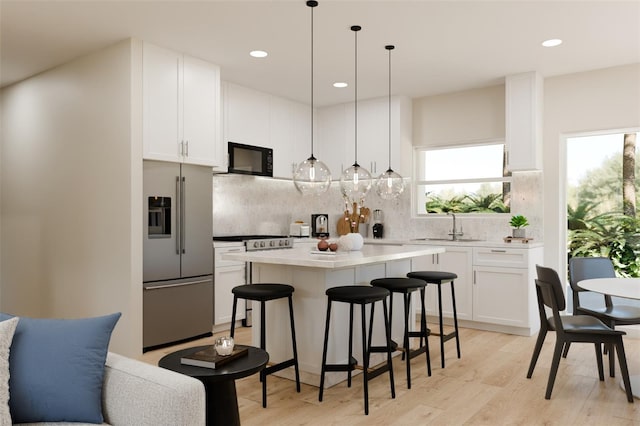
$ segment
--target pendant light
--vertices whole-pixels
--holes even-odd
[[[359,165],[357,161],[357,129],[358,131],[357,121],[357,35],[361,28],[360,26],[352,26],[351,29],[355,35],[355,78],[354,82],[355,90],[355,99],[354,103],[355,119],[355,160],[352,166],[343,171],[340,181],[341,192],[346,199],[351,203],[361,203],[372,186],[371,176],[369,171]]]
[[[391,95],[391,51],[396,47],[393,45],[386,45],[385,48],[389,53],[389,98],[388,96],[389,110],[388,114],[389,116],[389,142],[389,165],[388,170],[379,176],[375,184],[376,193],[383,199],[388,199],[386,200],[397,198],[404,190],[404,182],[402,176],[392,170],[391,165]]]
[[[314,137],[313,132],[314,110],[313,70],[313,61],[314,57],[313,52],[313,10],[318,5],[318,1],[310,0],[305,3],[311,10],[311,153],[310,157],[299,164],[293,174],[293,178],[294,184],[297,190],[304,195],[320,195],[324,193],[329,189],[331,182],[331,174],[329,169],[325,164],[314,157],[313,150],[313,141]]]

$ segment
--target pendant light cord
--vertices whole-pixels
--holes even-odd
[[[396,47],[392,45],[388,45],[384,47],[389,51],[389,62],[388,85],[389,89],[388,100],[389,107],[388,114],[388,121],[389,125],[388,126],[389,139],[388,146],[388,158],[389,160],[388,171],[391,171],[391,112],[391,51]]]
[[[311,158],[315,157],[314,156],[314,113],[314,20],[313,16],[314,12],[314,8],[317,3],[317,1],[315,5],[310,5],[311,11]]]
[[[391,50],[389,47],[389,79],[388,84],[389,90],[388,101],[389,105],[388,118],[389,127],[388,129],[389,135],[388,158],[389,159],[388,170],[391,170],[391,162],[390,164],[391,156]]]
[[[355,98],[354,102],[355,124],[355,137],[354,162],[354,166],[358,165],[357,159],[358,125],[358,111],[357,107],[358,93],[358,47],[357,34],[361,29],[361,27],[356,25],[351,27],[351,30],[354,31],[355,37],[355,53],[354,57],[355,61],[355,75],[354,84]]]

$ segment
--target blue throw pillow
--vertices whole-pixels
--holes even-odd
[[[69,422],[102,423],[102,391],[105,361],[112,331],[121,314],[116,313],[106,316],[81,319],[52,319],[20,318],[10,350],[9,365],[10,371],[9,388],[10,398],[9,402],[13,423],[46,422],[64,421]],[[0,313],[0,322],[9,319],[11,315]]]

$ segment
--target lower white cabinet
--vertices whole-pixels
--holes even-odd
[[[476,247],[473,253],[473,315],[474,321],[522,328],[527,330],[524,334],[533,334],[539,327],[535,289],[535,265],[542,263],[542,248],[494,248]]]
[[[458,275],[455,284],[456,303],[458,320],[467,320],[468,326],[531,336],[539,327],[535,289],[535,265],[543,262],[543,247],[527,248],[519,248],[451,246],[447,245],[445,253],[412,259],[411,269],[415,271],[424,270],[432,270],[452,272]],[[438,316],[437,286],[429,285],[427,289],[426,311],[429,316]],[[449,285],[443,285],[443,317],[452,318],[453,314]]]
[[[476,321],[520,327],[527,327],[529,314],[528,279],[528,269],[512,268],[504,268],[481,266],[474,266],[473,273],[473,319]]]
[[[215,281],[214,312],[214,325],[230,323],[232,319],[233,298],[232,289],[237,286],[245,284],[245,274],[246,268],[243,264],[242,266],[231,266],[215,268]],[[236,316],[236,320],[245,319],[245,299],[239,299]]]
[[[222,254],[233,252],[244,252],[245,248],[242,243],[228,242],[214,242],[214,313],[213,324],[217,325],[230,323],[232,318],[233,300],[232,289],[237,286],[246,284],[246,266],[245,262],[225,260],[222,259]],[[245,299],[239,299],[236,316],[236,321],[245,319]]]
[[[455,290],[457,318],[471,321],[473,317],[472,302],[473,298],[472,287],[472,248],[466,247],[446,246],[446,252],[412,259],[412,271],[422,271],[427,270],[453,272],[459,277],[454,281]],[[438,316],[438,310],[437,285],[427,285],[425,306],[428,315]],[[443,316],[453,318],[453,311],[450,284],[443,284],[442,292]],[[415,306],[419,309],[420,305],[418,301]]]

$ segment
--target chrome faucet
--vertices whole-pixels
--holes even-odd
[[[447,212],[447,215],[451,215],[453,219],[453,226],[452,231],[447,234],[451,236],[452,236],[452,241],[456,241],[458,236],[463,236],[462,225],[460,228],[460,232],[457,231],[456,226],[456,218],[455,214],[451,212]]]

